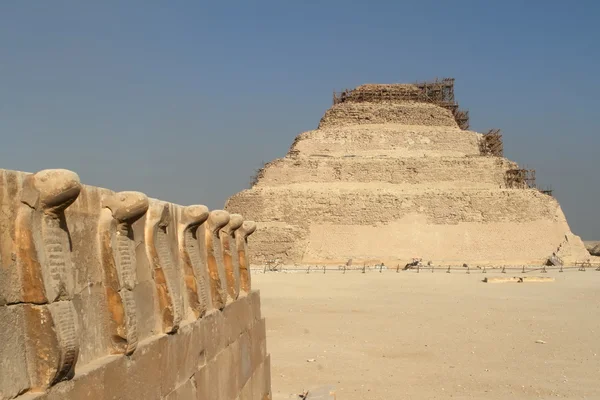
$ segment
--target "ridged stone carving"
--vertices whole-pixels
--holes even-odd
[[[173,229],[171,222],[172,218],[169,204],[157,201],[152,201],[146,216],[145,235],[146,251],[152,266],[161,314],[163,333],[172,333],[178,330],[182,317],[182,304],[179,278],[167,229]]]
[[[211,297],[214,308],[223,309],[227,303],[227,283],[223,260],[219,233],[222,228],[229,223],[230,216],[228,212],[221,210],[215,210],[210,212],[209,217],[206,223],[205,241],[210,284]]]
[[[220,234],[221,243],[223,254],[223,259],[227,283],[227,290],[230,297],[234,300],[238,298],[240,290],[240,269],[235,236],[235,232],[242,226],[243,218],[240,214],[230,214],[230,222],[222,228]]]
[[[73,171],[58,170],[44,170],[26,177],[23,185],[22,204],[17,217],[16,236],[22,279],[23,301],[38,305],[30,307],[28,331],[36,338],[30,350],[36,353],[28,355],[29,372],[33,388],[42,388],[62,380],[71,378],[74,374],[79,351],[77,316],[72,302],[74,291],[74,267],[71,257],[71,241],[64,214],[64,210],[76,200],[81,190],[79,178]]]
[[[208,207],[201,205],[195,205],[182,208],[179,223],[179,230],[178,234],[180,259],[182,266],[189,307],[191,311],[196,319],[204,315],[210,306],[209,290],[209,286],[206,268],[202,259],[200,244],[198,240],[198,230],[204,228],[200,226],[207,220],[209,214]]]
[[[120,353],[131,354],[136,349],[138,340],[137,331],[136,308],[134,297],[134,291],[136,284],[136,261],[134,235],[132,227],[133,223],[144,215],[148,208],[148,198],[143,193],[135,192],[120,192],[103,199],[103,208],[99,224],[99,235],[101,254],[104,276],[104,283],[110,317],[109,327],[114,353]]]
[[[252,221],[244,221],[241,227],[235,231],[236,246],[238,253],[238,258],[240,274],[240,282],[241,290],[247,293],[251,292],[251,283],[250,264],[247,251],[248,245],[247,240],[248,236],[254,233],[256,229],[256,223]]]

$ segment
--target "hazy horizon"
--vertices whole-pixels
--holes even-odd
[[[539,186],[552,186],[574,233],[587,240],[600,240],[600,218],[596,209],[600,195],[598,148],[600,144],[596,119],[600,105],[598,4],[587,0],[571,4],[555,1],[484,3],[463,0],[446,5],[425,1],[402,4],[388,0],[355,5],[342,1],[293,3],[273,1],[225,6],[187,1],[165,3],[149,1],[87,3],[64,0],[49,2],[20,1],[0,3],[0,48],[4,51],[0,67],[0,168],[33,172],[48,168],[68,168],[78,173],[83,183],[119,190],[139,190],[151,196],[181,204],[205,204],[211,208],[222,208],[226,198],[247,187],[251,176],[261,163],[284,156],[296,135],[315,128],[332,101],[332,91],[370,83],[414,82],[442,77],[456,77],[455,92],[461,107],[470,110],[471,130],[502,129],[506,157],[536,171]]]

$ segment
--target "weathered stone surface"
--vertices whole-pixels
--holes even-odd
[[[207,257],[207,263],[209,272],[211,296],[213,306],[218,309],[222,309],[226,304],[228,300],[227,289],[227,282],[219,233],[222,228],[229,223],[230,216],[226,211],[220,210],[215,210],[210,213],[206,223],[205,242]]]
[[[240,359],[239,366],[240,382],[244,387],[250,379],[253,371],[251,355],[251,348],[252,350],[250,338],[248,332],[244,332],[239,338],[240,350]]]
[[[228,399],[236,398],[238,383],[239,385],[238,369],[234,359],[234,346],[232,345],[225,348],[217,355],[215,364],[219,367],[215,372],[218,377],[219,398]]]
[[[586,247],[591,255],[596,256],[600,256],[600,243],[598,243],[593,246],[587,247]]]
[[[242,298],[238,301],[232,302],[225,307],[222,313],[224,320],[223,334],[226,342],[228,344],[232,343],[238,339],[240,335],[251,327],[254,321],[250,305],[246,298]]]
[[[265,395],[267,398],[267,400],[270,400],[272,396],[271,375],[271,358],[269,353],[266,357],[264,364],[263,373],[263,378],[262,382],[264,382],[265,388]]]
[[[337,127],[347,125],[389,123],[394,123],[408,125],[443,126],[456,127],[456,122],[450,111],[432,104],[409,102],[403,102],[398,104],[390,103],[380,103],[376,104],[366,102],[362,103],[343,103],[332,106],[325,114],[320,121],[319,128],[323,128],[333,126]]]
[[[61,382],[53,387],[47,398],[49,400],[65,400],[88,399],[108,399],[106,396],[106,391],[111,383],[106,381],[106,373],[107,369],[117,368],[117,364],[124,361],[117,356],[107,356],[94,361],[79,369],[76,376],[72,380]]]
[[[188,307],[194,318],[198,318],[204,315],[210,306],[209,284],[206,267],[202,254],[204,251],[204,242],[200,242],[198,235],[199,230],[208,217],[209,213],[208,208],[202,205],[183,207],[179,220],[178,238],[181,268],[183,274],[187,297],[187,301]]]
[[[161,335],[139,342],[136,351],[129,357],[120,357],[113,367],[107,368],[105,375],[106,389],[105,394],[105,398],[110,399],[149,399],[153,400],[161,398],[161,379],[163,372],[161,361],[161,355],[164,350],[167,335]]]
[[[168,394],[176,388],[182,385],[200,368],[206,364],[205,352],[204,331],[202,323],[191,323],[182,325],[177,335],[170,335],[166,337],[160,360],[162,373],[161,380],[161,391],[163,396]]]
[[[251,285],[250,262],[248,254],[248,237],[256,231],[256,223],[252,221],[244,221],[241,227],[235,231],[235,237],[238,254],[238,259],[240,279],[240,289],[246,294],[251,291]]]
[[[265,347],[261,335],[258,293],[249,293],[249,275],[245,282],[239,272],[241,264],[247,265],[247,237],[254,229],[242,217],[217,210],[210,219],[208,209],[203,206],[183,207],[150,199],[138,192],[113,192],[80,184],[77,175],[69,171],[51,170],[30,174],[0,170],[0,279],[0,313],[0,400],[75,400],[91,398],[100,400],[235,399],[251,394],[251,379],[259,365],[252,361],[264,356]]]
[[[31,357],[28,356],[29,370],[33,388],[42,388],[73,376],[79,350],[78,318],[72,302],[75,289],[75,267],[72,261],[72,243],[64,212],[79,196],[81,189],[78,175],[68,170],[45,170],[25,177],[21,194],[21,203],[16,218],[15,246],[19,249],[17,255],[24,301],[32,303],[50,303],[46,306],[28,309],[26,324],[32,336],[37,334],[38,341],[31,341]]]
[[[194,380],[196,384],[197,400],[208,400],[209,396],[210,388],[213,383],[212,381],[209,381],[209,377],[208,375],[210,366],[207,364],[199,369],[194,375]]]
[[[174,390],[163,399],[167,400],[197,400],[197,395],[195,378],[193,375],[188,381]]]
[[[143,216],[148,208],[148,199],[144,194],[137,192],[121,192],[106,197],[103,202],[105,208],[102,212],[99,224],[99,237],[101,253],[102,266],[104,273],[104,282],[110,318],[110,330],[114,352],[130,354],[135,350],[138,341],[137,328],[136,305],[134,291],[137,283],[136,274],[136,261],[134,233],[131,224]]]
[[[251,315],[254,319],[256,321],[261,319],[262,317],[261,312],[261,308],[260,291],[256,290],[254,290],[249,294],[248,299],[248,301],[250,305],[251,309]]]
[[[108,313],[105,291],[103,287],[99,285],[90,285],[87,289],[75,294],[72,302],[77,317],[77,321],[79,336],[79,351],[78,364],[84,365],[106,355],[108,350],[111,346],[111,336],[109,332]],[[93,314],[88,310],[94,310]]]
[[[162,317],[155,298],[156,294],[156,286],[153,280],[137,283],[134,293],[137,314],[137,328],[139,341],[153,336],[157,333],[162,331]],[[155,301],[148,301],[148,299],[152,299]]]
[[[162,328],[164,333],[170,333],[177,330],[183,316],[180,279],[173,253],[173,235],[172,214],[168,203],[152,200],[146,216],[146,230],[145,235],[147,254],[153,268],[157,294],[162,320]]]
[[[253,375],[251,379],[252,385],[252,398],[255,399],[268,400],[271,398],[270,394],[271,390],[270,385],[270,379],[266,377],[270,374],[270,360],[264,360],[264,362],[260,363],[254,371]]]
[[[12,398],[30,388],[30,382],[27,365],[26,352],[25,310],[29,305],[17,304],[19,305],[5,306],[0,307],[0,372],[0,399],[3,400]]]
[[[205,356],[207,361],[212,360],[226,345],[227,338],[225,334],[226,330],[225,325],[225,320],[221,312],[216,311],[212,311],[204,317],[202,323],[204,331],[205,347]]]
[[[16,231],[15,227],[16,217],[21,204],[18,200],[21,196],[22,186],[22,182],[26,174],[13,171],[0,170],[0,208],[1,212],[0,223],[0,305],[19,303],[23,301],[23,286],[21,283],[21,277],[20,270],[17,266],[17,250],[14,246]],[[40,281],[37,286],[42,286]]]
[[[251,360],[253,369],[258,368],[258,366],[262,364],[267,354],[266,351],[266,329],[265,320],[261,319],[255,323],[249,331],[249,335],[252,351],[251,356]]]
[[[217,358],[216,361],[212,362],[207,365],[206,378],[208,385],[206,393],[206,398],[209,400],[219,400],[227,397],[223,395],[225,383],[220,382],[222,376],[219,372],[220,368],[222,364],[219,363]]]
[[[238,298],[240,290],[240,269],[239,258],[235,236],[235,232],[243,225],[243,217],[238,214],[230,214],[230,218],[229,223],[222,228],[220,234],[221,243],[223,254],[223,260],[227,284],[227,290],[230,298],[234,300]]]

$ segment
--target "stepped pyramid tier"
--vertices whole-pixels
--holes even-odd
[[[295,140],[286,156],[268,163],[260,170],[252,187],[229,198],[225,208],[230,212],[241,213],[258,223],[252,247],[255,263],[279,258],[287,264],[344,264],[351,258],[355,264],[383,262],[387,265],[405,264],[416,257],[440,265],[480,264],[485,265],[542,264],[555,252],[565,263],[590,258],[581,239],[573,234],[556,199],[536,189],[529,172],[503,156],[500,132],[495,130],[486,135],[468,130],[468,113],[459,109],[454,99],[454,80],[445,80],[419,84],[365,85],[334,95],[334,104],[322,117],[318,129],[300,134]]]

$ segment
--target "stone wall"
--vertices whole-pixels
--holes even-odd
[[[225,207],[233,212],[242,210],[250,218],[258,222],[252,257],[257,260],[280,258],[286,263],[313,264],[342,264],[351,258],[358,262],[381,261],[387,264],[406,263],[414,257],[421,257],[440,263],[461,265],[465,262],[487,264],[540,264],[551,254],[561,247],[561,257],[570,262],[588,258],[580,238],[572,234],[558,202],[553,198],[534,189],[440,189],[418,185],[414,188],[378,182],[353,183],[343,182],[322,184],[294,184],[283,186],[258,186],[232,196]]]
[[[461,130],[457,127],[437,126],[399,125],[401,124],[369,124],[338,127],[330,127],[302,133],[296,139],[290,150],[290,154],[298,154],[306,156],[327,156],[334,157],[357,156],[382,156],[402,158],[411,157],[453,157],[480,156],[479,142],[482,135],[476,132]]]
[[[319,128],[325,128],[331,126],[339,126],[361,124],[376,124],[395,123],[409,125],[440,126],[445,126],[458,127],[455,119],[450,111],[432,104],[416,102],[412,102],[396,103],[392,102],[386,103],[355,103],[349,102],[334,105],[327,111],[320,121]]]
[[[80,184],[77,174],[64,170],[47,170],[31,174],[0,169],[0,399],[170,399],[270,399],[270,359],[266,352],[265,321],[261,318],[259,293],[251,290],[247,240],[257,226],[238,215],[219,210],[211,211],[201,205],[185,207],[149,198],[138,192],[116,192]]]
[[[433,160],[415,157],[402,159],[383,157],[346,157],[342,158],[316,157],[305,158],[297,157],[285,157],[268,163],[258,179],[257,186],[261,187],[300,184],[325,183],[331,184],[346,183],[356,187],[386,183],[394,184],[396,188],[403,187],[407,189],[416,188],[419,184],[426,189],[435,184],[435,188],[506,188],[506,171],[517,166],[514,162],[498,157],[467,157],[461,158],[439,157]]]

